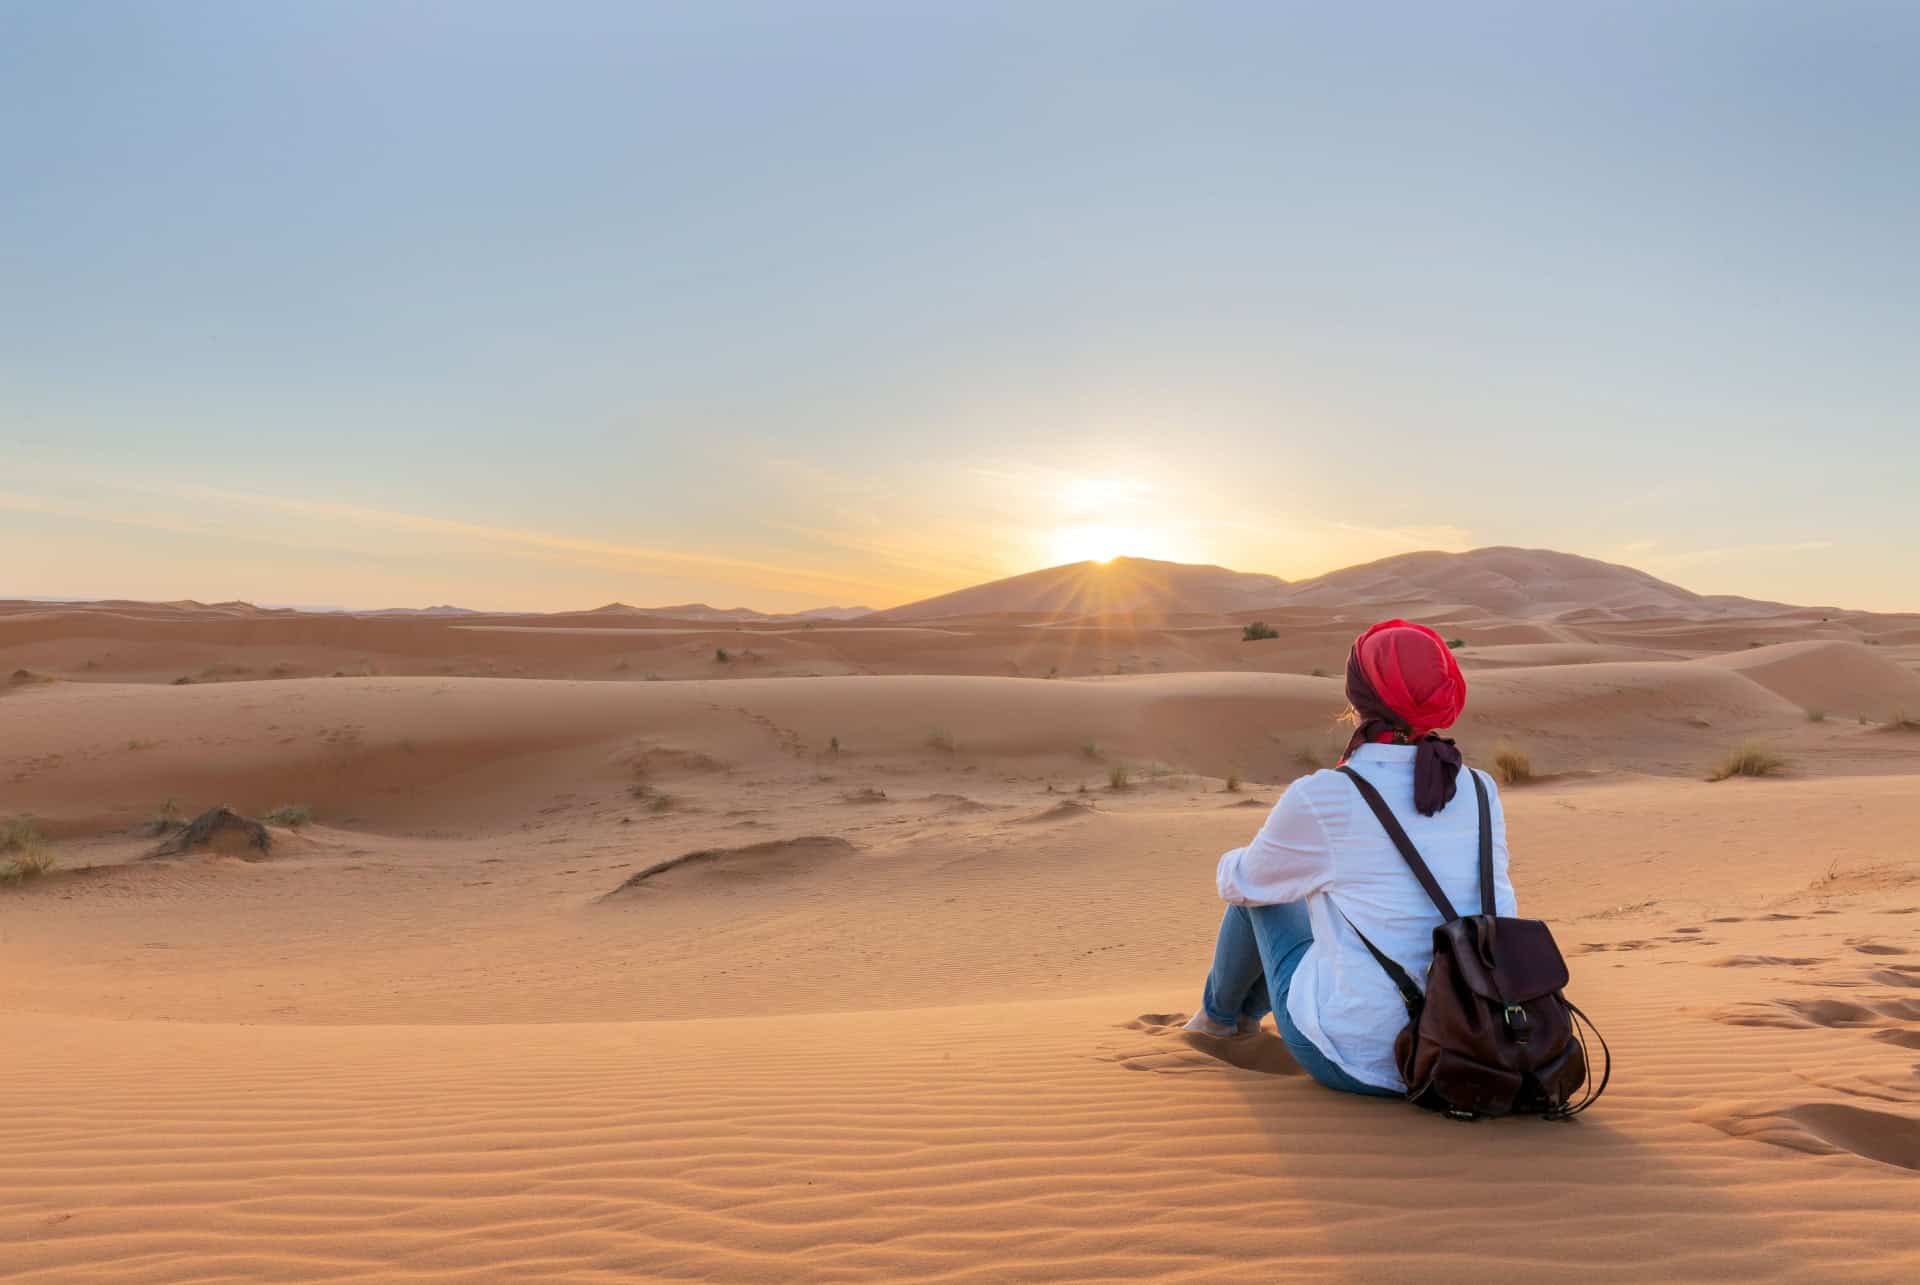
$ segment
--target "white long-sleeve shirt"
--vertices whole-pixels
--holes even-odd
[[[1285,1004],[1296,1026],[1330,1059],[1363,1083],[1405,1090],[1391,1053],[1394,1039],[1407,1021],[1403,998],[1346,920],[1421,982],[1431,961],[1432,931],[1442,918],[1356,788],[1342,773],[1322,769],[1289,785],[1250,844],[1223,854],[1217,869],[1217,892],[1228,903],[1255,906],[1305,900],[1314,938],[1294,974]],[[1348,764],[1378,789],[1460,914],[1479,914],[1477,811],[1471,779],[1463,771],[1453,801],[1432,817],[1421,816],[1413,804],[1414,745],[1368,744],[1356,749]],[[1502,916],[1516,915],[1502,803],[1489,778],[1496,910]]]

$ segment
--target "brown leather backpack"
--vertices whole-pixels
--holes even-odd
[[[1563,1120],[1591,1106],[1605,1089],[1611,1070],[1610,1052],[1587,1016],[1563,997],[1569,971],[1545,922],[1495,915],[1490,802],[1482,774],[1469,768],[1478,801],[1480,915],[1460,916],[1385,801],[1362,775],[1343,767],[1444,919],[1434,930],[1432,959],[1424,992],[1405,971],[1354,927],[1354,931],[1403,995],[1410,1021],[1395,1041],[1395,1057],[1411,1103],[1463,1119],[1522,1113]],[[1592,1082],[1582,1024],[1599,1044],[1606,1063],[1598,1084],[1581,1093]]]

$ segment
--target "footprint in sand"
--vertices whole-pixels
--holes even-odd
[[[1899,987],[1920,988],[1920,966],[1896,965],[1870,973],[1869,979],[1879,984]]]
[[[1101,1054],[1101,1059],[1114,1062],[1126,1069],[1167,1074],[1182,1074],[1217,1071],[1222,1064],[1264,1074],[1298,1077],[1305,1074],[1281,1040],[1264,1028],[1259,1034],[1243,1038],[1219,1039],[1183,1029],[1188,1013],[1148,1013],[1121,1024],[1122,1029],[1140,1032],[1160,1042],[1153,1046]]]
[[[1880,1074],[1868,1073],[1838,1074],[1822,1068],[1813,1071],[1799,1070],[1795,1072],[1801,1079],[1814,1086],[1832,1090],[1854,1097],[1902,1105],[1920,1102],[1920,1076],[1906,1073]]]
[[[1717,1020],[1729,1025],[1794,1029],[1816,1027],[1839,1028],[1868,1028],[1883,1025],[1880,1015],[1864,1005],[1833,999],[1779,999],[1773,1001],[1744,1004],[1717,1014]]]
[[[1848,1154],[1913,1171],[1920,1171],[1920,1119],[1843,1103],[1816,1102],[1765,1109],[1746,1108],[1707,1114],[1697,1118],[1726,1134],[1817,1155]]]

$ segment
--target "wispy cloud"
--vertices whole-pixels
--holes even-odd
[[[299,548],[368,553],[330,535],[311,539],[312,531],[330,532],[374,529],[440,536],[483,549],[537,551],[551,555],[572,555],[581,565],[616,566],[676,576],[719,576],[748,587],[844,596],[891,592],[893,587],[870,576],[844,575],[798,565],[718,554],[605,541],[552,532],[500,526],[332,501],[250,493],[200,485],[96,480],[96,484],[131,493],[291,517],[317,525],[292,531],[265,531],[205,516],[193,521],[169,515],[0,492],[0,509],[206,537],[240,536],[251,541]]]
[[[1655,542],[1641,541],[1619,548],[1612,556],[1622,560],[1631,560],[1649,567],[1670,568],[1685,568],[1711,565],[1748,557],[1826,550],[1836,547],[1833,541],[1814,540],[1808,541],[1745,544],[1681,551],[1660,552]]]

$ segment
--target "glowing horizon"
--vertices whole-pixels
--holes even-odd
[[[1920,198],[1905,131],[1920,94],[1900,55],[1920,38],[1920,12],[1753,13],[1733,28],[1707,9],[1538,7],[1491,20],[1406,2],[1377,10],[978,4],[827,12],[577,3],[561,23],[512,4],[319,12],[212,0],[188,9],[23,6],[0,47],[1,242],[0,487],[0,594],[551,610],[607,603],[886,607],[1063,562],[1134,555],[1300,578],[1414,549],[1520,545],[1623,562],[1697,591],[1842,607],[1919,611],[1919,385],[1908,246]]]

